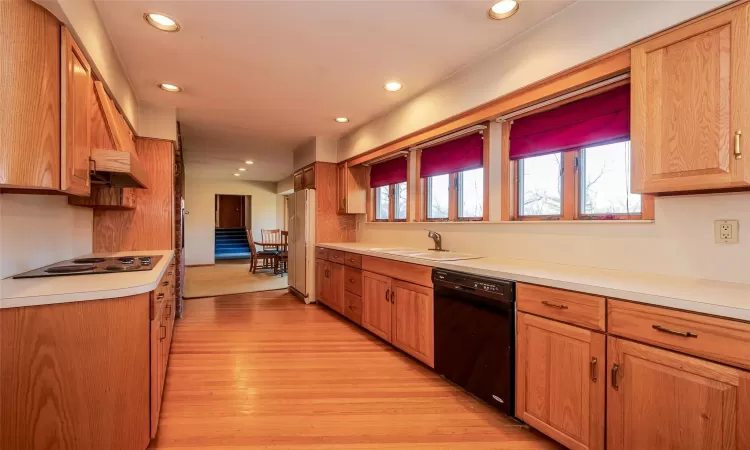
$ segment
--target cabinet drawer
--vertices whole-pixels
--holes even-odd
[[[603,331],[605,330],[605,313],[606,303],[603,297],[527,284],[517,283],[517,306],[518,310],[565,322]]]
[[[616,300],[608,300],[608,333],[655,345],[668,348],[712,360],[750,369],[750,324],[742,322],[663,308]]]
[[[344,264],[345,262],[345,252],[337,250],[329,249],[328,250],[328,260],[335,263]]]
[[[361,297],[350,292],[344,292],[344,315],[353,321],[358,324],[361,324],[362,312],[362,301]]]
[[[357,268],[361,268],[362,264],[362,256],[361,254],[346,252],[345,255],[345,265]]]
[[[344,274],[344,282],[345,290],[359,296],[363,295],[362,294],[362,270],[346,266]]]
[[[369,256],[362,256],[362,269],[366,271],[384,275],[391,278],[405,281],[432,288],[432,267]]]
[[[316,248],[316,258],[326,260],[328,260],[328,249],[317,247]]]

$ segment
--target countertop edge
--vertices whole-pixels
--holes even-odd
[[[169,267],[174,257],[174,250],[172,250],[164,259],[166,262],[159,261],[162,267],[158,274],[152,282],[145,284],[140,284],[116,289],[112,289],[75,293],[55,294],[39,296],[0,298],[0,309],[33,306],[38,306],[67,303],[82,301],[89,301],[132,296],[150,292],[155,290],[158,286],[160,280]]]
[[[475,274],[477,275],[509,279],[513,281],[585,293],[609,298],[677,309],[737,320],[750,321],[750,304],[746,309],[729,306],[706,303],[683,298],[658,295],[635,291],[627,291],[620,289],[527,275],[477,268],[466,267],[454,264],[450,261],[440,262],[412,258],[405,256],[387,254],[334,244],[321,243],[316,245],[323,248],[346,251],[374,257],[405,262],[420,265]]]

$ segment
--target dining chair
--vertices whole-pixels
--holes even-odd
[[[278,274],[283,275],[284,272],[288,271],[288,231],[281,231],[281,248],[277,253],[274,262],[274,273]],[[284,265],[283,266],[283,270],[280,270],[280,266]]]
[[[281,239],[281,229],[261,229],[261,244],[264,250],[272,251],[276,251],[276,252],[280,250],[278,244]],[[264,260],[264,267],[272,267],[273,261],[271,260]],[[265,243],[269,243],[269,245],[265,245]]]
[[[251,255],[250,270],[251,273],[256,273],[258,266],[258,259],[262,260],[264,266],[270,266],[271,262],[275,259],[277,252],[276,250],[266,250],[264,249],[259,251],[256,246],[253,237],[252,230],[247,229],[246,232]]]

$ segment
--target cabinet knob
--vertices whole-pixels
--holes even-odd
[[[163,299],[165,294],[164,293],[160,293],[157,295],[157,299]]]
[[[169,284],[169,282],[167,281],[165,281],[161,284],[164,286],[168,286]]]

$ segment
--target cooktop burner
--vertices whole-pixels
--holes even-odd
[[[106,258],[81,258],[77,259],[74,259],[72,262],[76,264],[85,264],[98,263],[106,261]]]
[[[65,265],[61,266],[56,266],[45,269],[45,272],[50,273],[66,273],[85,272],[94,270],[96,266],[90,265]]]
[[[145,271],[152,270],[162,257],[158,256],[99,256],[97,257],[85,257],[64,261],[14,276],[13,278],[29,278],[59,276],[85,275],[113,273]]]

